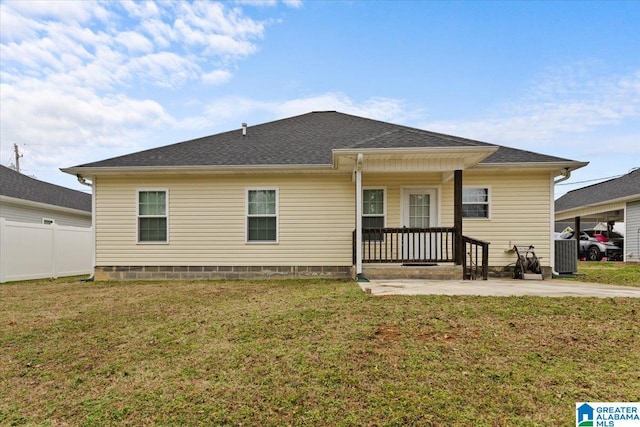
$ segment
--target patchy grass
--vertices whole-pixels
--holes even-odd
[[[605,262],[589,261],[578,261],[578,276],[572,279],[580,281],[595,283],[619,285],[626,286],[640,286],[640,263]]]
[[[339,281],[71,283],[62,280],[0,285],[0,425],[343,425],[443,425],[530,426],[569,425],[575,422],[575,401],[639,401],[640,397],[640,301],[634,299],[418,296],[370,297],[360,291],[356,283]]]

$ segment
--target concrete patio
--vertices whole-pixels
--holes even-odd
[[[579,297],[623,297],[640,298],[640,287],[629,287],[578,282],[559,279],[535,280],[520,280],[491,278],[485,281],[481,280],[466,281],[462,280],[418,280],[412,279],[386,280],[371,280],[367,282],[358,282],[362,290],[375,296],[392,295],[467,295],[490,296],[520,296],[529,295],[533,296],[564,297],[570,296]]]

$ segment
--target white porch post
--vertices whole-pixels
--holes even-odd
[[[363,154],[359,153],[357,156],[357,162],[354,170],[356,187],[355,185],[356,197],[356,237],[355,241],[356,259],[356,275],[362,274],[362,170]]]

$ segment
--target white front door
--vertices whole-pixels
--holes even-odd
[[[402,194],[402,226],[410,228],[429,228],[438,226],[437,209],[436,189],[432,188],[404,188]],[[405,237],[403,247],[403,257],[405,260],[416,261],[429,259],[434,248],[436,247],[438,236],[423,232],[410,232]]]

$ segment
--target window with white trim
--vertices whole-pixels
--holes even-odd
[[[484,218],[488,220],[490,209],[489,187],[463,187],[462,204],[462,214],[463,218]]]
[[[168,199],[166,190],[138,190],[138,242],[166,243],[168,236],[167,230],[168,220],[167,215],[168,209],[167,207]]]
[[[278,242],[278,193],[277,189],[264,188],[266,189],[247,189],[247,215],[246,242]]]
[[[385,227],[385,202],[384,189],[380,188],[372,188],[370,189],[363,189],[362,206],[362,226],[364,229],[369,228],[381,228]],[[363,233],[363,240],[367,240],[382,241],[382,233]]]

